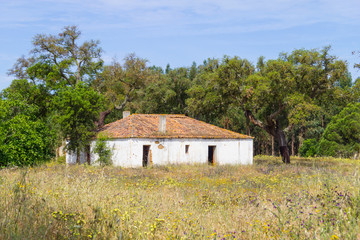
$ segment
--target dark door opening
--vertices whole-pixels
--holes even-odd
[[[91,163],[91,154],[90,149],[91,151],[90,146],[91,145],[87,145],[86,148],[86,159],[88,164],[90,165]]]
[[[150,145],[143,145],[143,163],[142,161],[143,167],[147,167],[150,159]]]
[[[214,165],[215,163],[215,152],[216,146],[208,146],[208,162],[210,165]]]

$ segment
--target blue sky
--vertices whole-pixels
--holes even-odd
[[[261,54],[267,59],[277,58],[280,52],[288,52],[300,48],[313,49],[331,45],[333,54],[349,63],[349,68],[354,79],[360,76],[360,72],[353,68],[354,63],[360,63],[360,56],[353,56],[351,51],[360,50],[360,0],[258,0],[99,0],[0,0],[0,32],[0,90],[8,86],[13,78],[7,75],[7,70],[13,66],[17,58],[28,54],[32,47],[32,40],[35,35],[41,33],[58,34],[66,25],[77,25],[82,32],[82,40],[99,40],[104,51],[103,58],[109,64],[114,57],[121,61],[127,54],[135,52],[139,57],[148,59],[151,65],[165,67],[168,62],[173,67],[190,66],[193,61],[201,63],[208,58],[220,58],[224,55],[244,57],[255,63]]]

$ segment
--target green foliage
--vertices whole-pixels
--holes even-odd
[[[28,105],[21,101],[17,100],[0,100],[0,166],[25,166],[38,164],[49,160],[53,156],[54,142],[53,135],[47,123],[37,118],[35,114],[37,111],[36,107]]]
[[[353,82],[345,62],[330,54],[330,47],[310,50],[298,49],[288,53],[281,53],[278,59],[268,60],[261,56],[255,65],[243,58],[225,56],[221,59],[207,59],[198,66],[194,61],[190,67],[171,68],[168,63],[165,70],[155,66],[148,68],[146,59],[139,58],[134,53],[124,57],[124,64],[114,61],[111,65],[103,66],[99,41],[86,41],[80,42],[81,32],[76,26],[67,26],[58,34],[39,34],[34,37],[33,46],[29,56],[19,58],[8,73],[16,77],[11,86],[0,94],[0,98],[9,101],[20,101],[30,109],[13,107],[14,113],[11,118],[16,126],[27,124],[29,129],[40,129],[38,125],[32,126],[36,122],[43,126],[52,139],[63,140],[64,137],[70,140],[68,147],[72,151],[87,146],[95,128],[119,119],[124,109],[142,113],[181,113],[232,130],[254,135],[254,146],[260,150],[255,153],[267,153],[274,138],[276,143],[272,146],[285,147],[289,145],[287,138],[291,137],[295,153],[305,138],[319,139],[328,123],[349,103],[360,101],[360,80]],[[322,146],[326,154],[345,155],[352,154],[358,149],[355,145],[348,148],[343,144],[327,138],[322,139]],[[303,154],[315,154],[307,145],[302,147]]]
[[[112,163],[111,156],[112,158],[112,151],[110,147],[108,145],[107,147],[107,142],[109,139],[108,137],[99,135],[101,136],[98,136],[93,150],[93,153],[98,154],[99,157],[97,161],[100,165],[101,166],[111,165]]]
[[[99,113],[102,107],[102,101],[103,97],[98,93],[88,87],[98,76],[103,69],[103,62],[101,58],[102,49],[99,46],[99,41],[85,41],[81,43],[79,41],[81,34],[80,30],[75,26],[65,26],[63,31],[56,35],[48,34],[39,34],[34,37],[32,49],[29,56],[19,58],[12,69],[8,73],[21,80],[14,80],[11,86],[2,93],[2,98],[20,100],[36,109],[32,114],[36,116],[36,120],[41,120],[51,127],[47,130],[45,136],[51,136],[52,139],[56,139],[60,142],[60,137],[69,139],[68,149],[73,151],[78,148],[83,148],[87,143],[95,126],[94,122],[98,119]],[[37,129],[39,135],[43,134],[38,127],[28,125],[28,128]],[[23,123],[28,123],[28,120],[21,118]],[[22,109],[19,113],[24,114]]]
[[[55,160],[55,163],[60,164],[66,164],[66,156],[64,155],[59,157],[58,156]]]
[[[338,82],[337,84],[340,88],[344,89],[353,87],[352,86],[352,80],[351,73],[347,71],[347,72],[344,76],[340,77],[340,79],[336,82]]]
[[[186,104],[185,102],[188,96],[186,91],[190,88],[191,84],[191,80],[189,78],[189,70],[185,68],[170,69],[166,75],[159,75],[156,77],[148,84],[138,93],[139,99],[136,111],[144,113],[174,113],[181,114],[185,113],[186,108]]]
[[[100,110],[102,109],[103,97],[98,93],[84,84],[80,83],[73,88],[71,87],[66,87],[60,91],[58,95],[54,97],[53,104],[56,113],[55,120],[60,126],[62,137],[69,140],[67,145],[67,149],[74,151],[83,149],[87,145],[88,145],[91,138],[96,127],[94,123],[98,118]]]
[[[66,26],[60,34],[54,35],[39,34],[34,37],[33,46],[30,57],[27,58],[23,57],[18,59],[13,68],[8,73],[20,79],[30,79],[38,84],[45,85],[56,91],[66,86],[74,86],[81,82],[86,82],[91,83],[102,69],[103,65],[101,58],[102,49],[99,46],[99,41],[92,40],[79,43],[79,39],[81,35],[81,31],[75,26]]]
[[[33,106],[33,110],[37,111],[32,113],[35,114],[37,118],[46,119],[51,112],[50,108],[50,104],[51,98],[50,89],[43,85],[37,85],[25,79],[16,79],[12,81],[10,86],[2,91],[0,95],[3,99],[14,100],[18,100],[24,102],[25,104]]]
[[[148,60],[137,57],[134,53],[124,57],[124,63],[122,64],[116,61],[111,64],[112,65],[105,66],[102,72],[95,81],[92,82],[91,87],[95,89],[103,95],[105,99],[105,108],[103,113],[103,117],[100,118],[98,124],[101,126],[106,123],[118,120],[118,116],[121,115],[121,111],[128,105],[132,104],[142,96],[139,92],[143,92],[147,85],[151,84],[154,78],[161,78],[162,70],[155,67],[148,67],[147,64]],[[141,108],[142,104],[135,104],[137,109]]]
[[[285,136],[289,129],[297,126],[304,127],[308,121],[320,118],[319,122],[324,125],[323,115],[327,113],[335,114],[351,100],[348,84],[349,78],[345,62],[339,60],[329,54],[330,48],[326,47],[321,50],[307,50],[303,49],[295,50],[289,54],[282,54],[278,59],[265,61],[261,56],[256,69],[248,60],[235,57],[231,58],[226,56],[221,61],[211,60],[205,62],[203,66],[199,66],[200,70],[196,77],[192,86],[188,91],[189,97],[186,101],[190,115],[212,122],[219,116],[225,115],[229,106],[239,106],[241,112],[246,114],[247,120],[256,126],[261,128],[274,137],[279,146],[286,146],[288,141]]]
[[[350,104],[345,108],[337,115],[333,117],[333,118],[325,130],[323,135],[319,143],[319,154],[325,156],[352,157],[359,154],[360,150],[360,102],[355,104]]]
[[[301,158],[302,157],[314,157],[316,154],[317,156],[318,142],[316,139],[306,139],[303,143],[299,150]]]

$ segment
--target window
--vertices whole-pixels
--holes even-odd
[[[189,151],[189,146],[191,145],[185,145],[185,153],[187,154]]]
[[[215,164],[216,146],[208,146],[208,162],[210,165],[214,165]]]

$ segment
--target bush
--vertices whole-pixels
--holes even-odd
[[[355,104],[350,104],[341,111],[338,115],[334,116],[329,124],[325,130],[323,135],[319,143],[319,154],[323,156],[344,157],[352,157],[360,152],[360,103]]]
[[[112,158],[112,151],[109,146],[107,146],[108,137],[99,135],[97,138],[94,149],[93,148],[93,153],[98,154],[99,157],[97,161],[101,166],[111,165],[112,163],[111,156]]]
[[[302,157],[314,157],[316,154],[317,156],[318,142],[316,139],[308,139],[304,141],[303,144],[299,150],[301,158]]]
[[[47,123],[36,118],[34,114],[36,110],[35,107],[31,106],[19,101],[2,100],[0,103],[0,166],[4,167],[11,166],[24,166],[35,165],[50,160],[53,155],[53,141],[54,143],[53,135]]]

